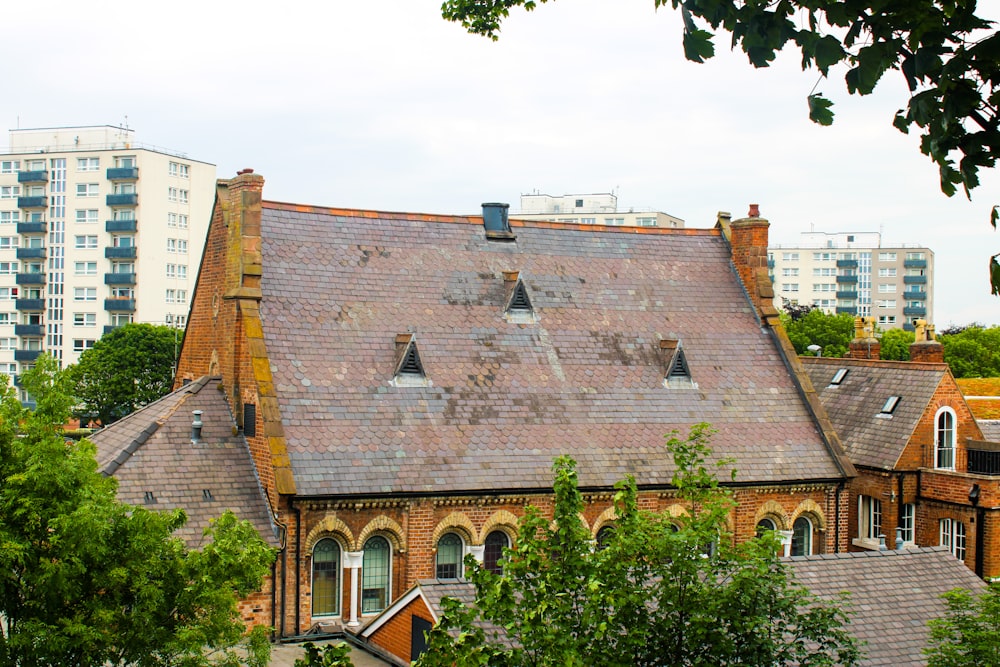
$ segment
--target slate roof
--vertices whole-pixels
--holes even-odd
[[[918,422],[948,370],[947,364],[828,358],[802,357],[803,364],[851,460],[855,465],[886,469],[894,468]],[[901,396],[900,401],[890,417],[878,415],[889,396]],[[841,367],[849,371],[839,385],[830,384],[834,376]]]
[[[944,615],[946,607],[940,595],[957,587],[980,593],[987,585],[944,547],[926,547],[897,551],[871,551],[817,555],[784,559],[792,570],[794,580],[820,598],[835,599],[842,592],[849,592],[848,630],[865,644],[865,656],[860,664],[871,667],[886,666],[926,665],[922,652],[928,641],[927,621]],[[467,606],[473,606],[475,599],[474,585],[463,581],[422,580],[418,585],[425,600],[437,618],[441,613],[441,599],[446,596],[457,598]],[[502,631],[491,623],[480,624],[495,640],[503,637]]]
[[[181,388],[95,433],[89,438],[96,446],[99,469],[118,479],[118,499],[127,503],[160,510],[180,508],[187,512],[188,522],[176,533],[192,547],[200,544],[204,530],[210,521],[229,509],[252,523],[264,539],[274,546],[278,545],[275,532],[261,487],[257,480],[246,442],[241,434],[234,434],[234,424],[225,395],[219,388],[219,378],[203,378]],[[196,445],[190,441],[193,410],[202,410],[202,437]],[[153,492],[155,503],[146,502],[146,492]],[[205,498],[204,490],[210,491],[211,498]]]
[[[982,431],[984,439],[991,442],[1000,442],[1000,420],[986,420],[976,419],[977,423]]]
[[[926,665],[921,652],[928,640],[927,621],[944,615],[946,606],[939,596],[955,588],[963,588],[976,592],[984,590],[987,585],[943,546],[897,551],[869,551],[790,558],[796,581],[818,596],[831,599],[844,590],[850,593],[850,632],[867,643],[864,665],[877,666]]]
[[[711,441],[717,451],[736,458],[740,482],[843,478],[768,332],[763,330],[732,268],[728,245],[716,230],[635,230],[512,221],[516,242],[486,241],[481,219],[337,210],[264,202],[261,228],[263,272],[261,314],[267,349],[299,496],[550,489],[552,460],[569,453],[579,461],[581,487],[606,487],[630,473],[645,485],[668,485],[673,467],[663,449],[664,434],[707,420],[720,432]],[[413,333],[427,377],[427,386],[394,386],[397,335]],[[523,324],[504,319],[505,271],[519,271],[538,320]],[[667,360],[660,339],[679,339],[694,382],[664,384]]]

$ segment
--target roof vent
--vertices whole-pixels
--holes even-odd
[[[144,504],[155,504],[157,501],[154,491],[144,491]]]
[[[536,321],[534,310],[524,282],[520,279],[520,272],[513,271],[504,273],[506,292],[504,315],[508,321],[516,323],[532,323]]]
[[[505,203],[482,203],[482,214],[485,230],[486,238],[492,240],[515,240],[515,236],[511,230],[508,217],[509,204]]]
[[[677,381],[682,381],[691,382],[691,376],[684,352],[682,348],[679,340],[671,339],[665,339],[660,341],[659,345],[664,354],[664,357],[666,369],[664,383],[668,385]]]
[[[203,423],[201,418],[203,413],[200,409],[193,411],[193,420],[191,430],[191,439],[192,443],[196,444],[200,441],[202,433]]]
[[[395,341],[396,349],[396,359],[394,375],[394,383],[398,386],[427,386],[427,379],[418,350],[414,334],[410,333],[397,334]]]

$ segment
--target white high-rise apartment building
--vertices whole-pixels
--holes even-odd
[[[913,330],[913,322],[919,318],[933,323],[933,252],[928,248],[900,246],[896,247],[882,247],[880,233],[834,233],[808,232],[802,234],[800,244],[793,247],[780,245],[769,247],[768,264],[775,292],[774,306],[780,309],[786,304],[813,305],[825,311],[875,317],[879,327]]]
[[[0,371],[14,376],[32,365],[41,351],[49,352],[65,366],[73,362],[104,333],[129,321],[185,326],[214,196],[216,166],[135,143],[133,130],[109,126],[40,129],[10,130],[10,151],[0,154]]]
[[[542,194],[533,194],[521,195],[521,211],[510,216],[516,218],[580,224],[593,224],[597,225],[684,228],[684,220],[665,213],[647,209],[638,210],[618,211],[617,196],[608,192],[597,194],[573,194],[558,196]]]

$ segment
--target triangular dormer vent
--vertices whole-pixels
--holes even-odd
[[[533,323],[537,320],[527,289],[518,272],[503,272],[506,286],[506,299],[504,314],[508,321],[516,323]]]
[[[415,336],[411,333],[396,335],[396,363],[394,377],[394,383],[398,386],[423,386],[427,384],[426,374],[418,351]]]
[[[667,385],[678,383],[692,383],[692,379],[686,357],[679,340],[669,339],[660,340],[660,347],[664,354],[665,366],[665,374],[664,383]]]

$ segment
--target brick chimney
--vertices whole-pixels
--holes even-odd
[[[927,324],[926,320],[920,319],[915,322],[915,342],[909,346],[910,360],[916,362],[924,362],[943,363],[943,345],[936,340],[934,326]]]
[[[768,276],[767,267],[769,221],[760,217],[758,204],[750,204],[748,217],[729,222],[727,214],[720,213],[718,226],[725,234],[728,227],[732,261],[754,306],[763,317],[776,313],[773,304],[773,287]]]
[[[849,351],[847,357],[855,359],[865,359],[880,360],[880,343],[874,334],[874,317],[855,317],[855,335],[853,340],[849,344]]]

